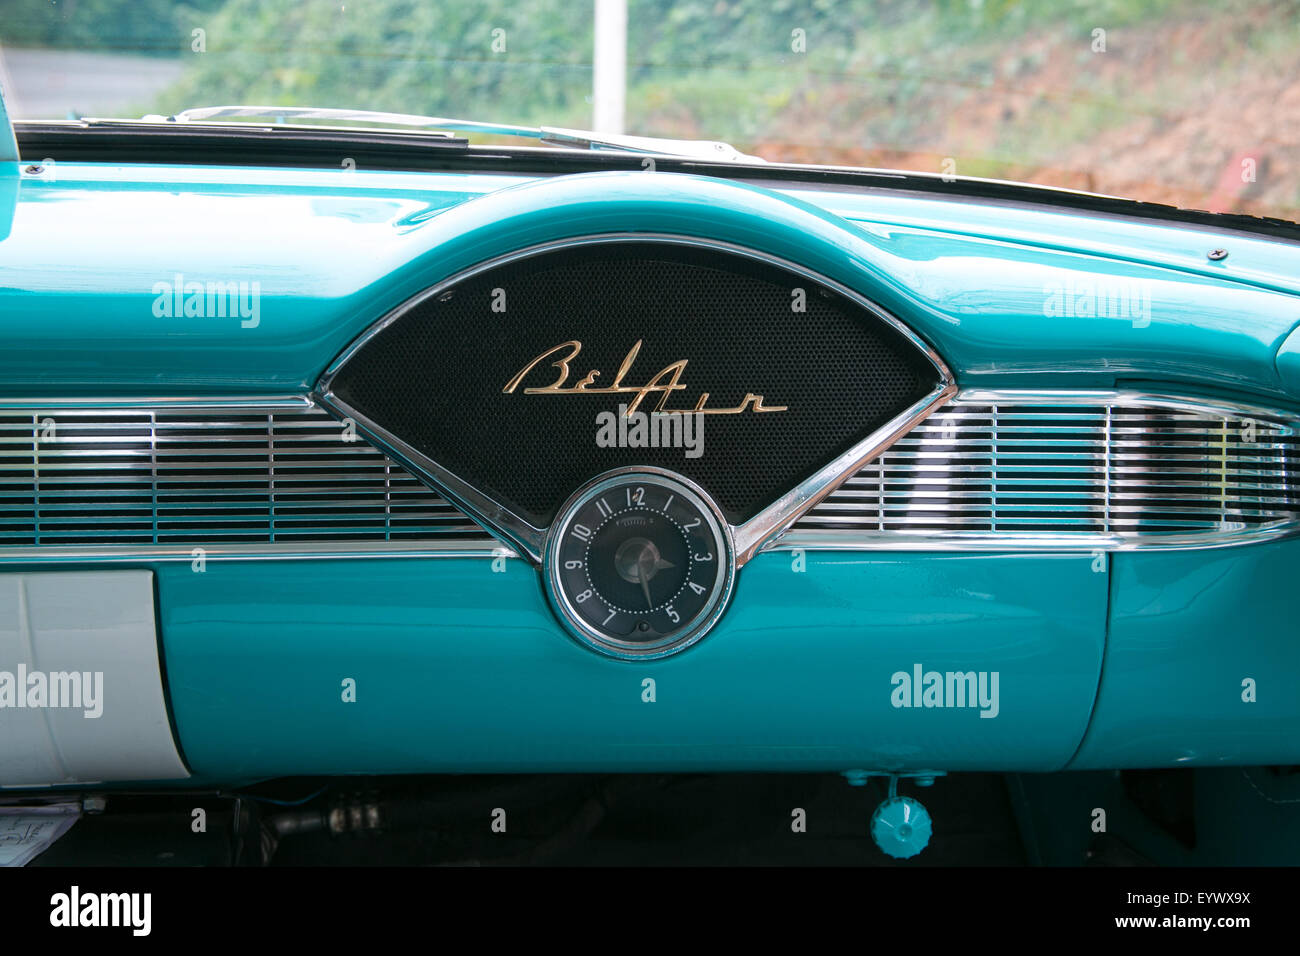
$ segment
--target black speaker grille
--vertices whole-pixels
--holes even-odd
[[[341,401],[538,527],[548,525],[565,499],[588,478],[613,468],[636,465],[669,468],[701,484],[734,524],[745,520],[933,389],[940,374],[918,347],[886,322],[835,292],[775,265],[720,251],[660,242],[610,242],[543,252],[487,270],[411,308],[363,344],[337,372],[330,386]],[[688,363],[669,408],[691,409],[705,391],[711,408],[736,407],[751,392],[788,411],[704,416],[703,455],[690,459],[681,448],[603,448],[596,441],[598,412],[616,410],[633,396],[613,394],[526,395],[524,387],[549,385],[558,373],[546,359],[512,394],[503,393],[504,385],[536,356],[570,339],[583,342],[565,385],[573,385],[592,369],[600,370],[593,386],[610,385],[630,348],[639,340],[644,343],[623,384],[643,386],[667,365],[685,358]],[[805,290],[806,311],[794,311],[795,288]],[[660,396],[652,393],[641,407],[651,411]]]

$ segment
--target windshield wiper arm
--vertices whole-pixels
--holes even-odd
[[[613,150],[724,162],[763,163],[763,159],[743,153],[726,143],[717,141],[669,139],[604,133],[555,127],[535,127],[376,111],[305,107],[243,106],[206,107],[184,110],[170,117],[147,116],[146,120],[182,123],[208,121],[226,118],[260,118],[285,122],[289,120],[327,120],[405,126],[425,129],[513,136],[535,139],[551,145],[596,150]]]

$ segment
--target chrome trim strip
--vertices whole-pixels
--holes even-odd
[[[1113,535],[1040,532],[1034,533],[1001,531],[996,533],[947,531],[918,534],[891,533],[875,536],[844,530],[792,530],[764,550],[769,551],[801,550],[871,552],[877,551],[1017,553],[1022,552],[1091,554],[1101,551],[1176,551],[1231,547],[1295,537],[1300,531],[1295,522],[1279,522],[1235,531],[1136,538]]]
[[[143,398],[129,397],[81,398],[51,397],[0,398],[0,411],[11,410],[63,409],[85,411],[124,409],[150,410],[159,408],[202,409],[238,409],[244,411],[267,409],[311,410],[316,404],[307,393],[274,396],[226,398],[176,397]]]
[[[958,391],[953,404],[978,405],[1016,404],[1021,405],[1118,405],[1123,407],[1158,408],[1209,415],[1236,414],[1291,424],[1300,424],[1300,416],[1280,410],[1229,400],[1217,400],[1171,393],[1156,393],[1133,390],[1100,389],[1096,390],[1071,389],[1067,390],[1033,389],[984,389],[969,388]]]
[[[223,544],[161,547],[153,546],[52,546],[0,548],[0,566],[52,563],[66,564],[84,561],[126,563],[192,562],[201,556],[205,561],[248,560],[317,560],[391,558],[519,558],[518,554],[502,545],[490,546],[483,541],[450,539],[431,545],[421,542],[359,542],[353,545],[342,542],[314,545],[308,543],[249,545]]]
[[[957,392],[955,384],[943,383],[932,392],[820,470],[744,524],[732,530],[736,546],[736,565],[741,566],[772,541],[777,538],[805,513],[832,493],[842,484],[952,398]]]
[[[536,565],[541,564],[546,529],[537,528],[447,469],[434,462],[339,399],[330,390],[318,395],[318,404],[340,419],[353,421],[357,429],[368,441],[435,489],[472,520],[486,527],[490,533],[500,537]]]
[[[649,233],[604,233],[536,244],[472,266],[422,291],[390,311],[357,338],[326,369],[312,394],[318,404],[341,419],[350,418],[372,443],[438,489],[452,503],[541,566],[548,528],[538,528],[437,462],[433,461],[338,398],[330,386],[338,372],[361,347],[414,307],[456,285],[483,272],[550,251],[620,242],[654,242],[720,251],[772,265],[830,288],[891,326],[930,361],[941,378],[935,391],[806,479],[741,526],[729,526],[736,544],[737,569],[835,488],[956,393],[951,372],[935,350],[897,318],[876,303],[844,285],[788,260],[727,242],[673,234]]]

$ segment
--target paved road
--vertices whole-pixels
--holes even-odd
[[[184,69],[182,60],[91,52],[7,48],[0,52],[0,81],[3,85],[9,111],[16,118],[68,118],[70,112],[88,116],[137,117],[153,109],[158,93],[176,80]]]

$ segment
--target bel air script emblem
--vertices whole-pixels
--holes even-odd
[[[503,393],[514,393],[523,381],[539,364],[551,358],[550,366],[558,370],[558,376],[548,385],[523,388],[524,395],[624,394],[634,396],[626,406],[625,415],[635,414],[648,395],[660,395],[652,413],[665,414],[739,414],[749,411],[759,413],[787,411],[787,406],[767,406],[762,395],[747,393],[742,401],[734,407],[707,407],[709,392],[702,393],[693,408],[668,408],[667,404],[673,392],[685,390],[686,386],[681,380],[688,362],[682,359],[665,366],[644,385],[625,385],[625,380],[644,342],[639,339],[625,356],[610,385],[594,384],[601,373],[594,369],[571,385],[566,384],[571,374],[570,364],[583,348],[579,340],[570,340],[545,351],[526,364],[503,388]]]

